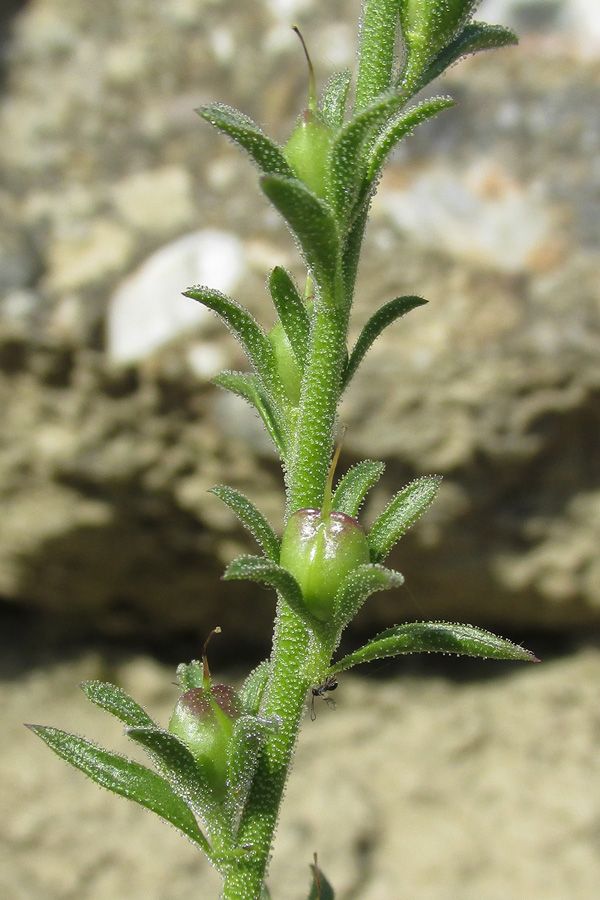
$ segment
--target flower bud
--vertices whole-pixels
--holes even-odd
[[[217,801],[225,799],[227,775],[227,752],[229,742],[232,736],[234,721],[241,714],[237,695],[233,688],[227,685],[213,685],[209,690],[201,687],[191,689],[181,696],[173,712],[169,725],[169,731],[177,736],[188,748],[194,757],[207,783],[212,789]]]
[[[289,139],[284,148],[284,156],[296,174],[318,197],[325,199],[327,192],[329,165],[329,153],[333,139],[333,133],[327,124],[321,119],[317,110],[314,70],[303,37],[295,25],[294,29],[301,41],[309,68],[309,103],[293,130]]]
[[[358,521],[343,513],[335,511],[326,512],[318,509],[301,509],[291,516],[284,531],[281,545],[280,562],[296,579],[302,591],[306,606],[313,615],[322,621],[330,620],[333,610],[333,600],[342,581],[357,567],[371,562],[367,539]]]
[[[281,323],[280,321],[269,331],[268,338],[274,350],[277,371],[287,397],[292,406],[297,407],[300,399],[302,373],[299,365],[289,340]]]
[[[319,117],[318,113],[310,109],[306,109],[293,130],[289,139],[284,148],[284,156],[297,175],[318,197],[325,199],[327,192],[329,165],[328,159],[333,137],[331,130]]]
[[[233,734],[234,722],[241,714],[241,705],[234,689],[227,685],[212,685],[207,657],[207,647],[213,635],[221,633],[221,628],[217,627],[207,636],[202,653],[202,666],[194,660],[190,665],[183,664],[177,668],[183,692],[171,717],[168,730],[180,739],[190,750],[206,783],[211,790],[217,803],[226,798],[228,746]]]

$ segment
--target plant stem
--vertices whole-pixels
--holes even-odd
[[[288,514],[302,508],[321,508],[333,446],[335,417],[341,389],[342,373],[347,351],[348,312],[345,303],[336,303],[322,297],[315,305],[315,314],[305,375],[303,380],[296,431],[297,435],[295,450],[289,475],[287,510]]]
[[[223,900],[259,900],[269,858],[276,824],[308,690],[328,663],[333,649],[333,637],[329,640],[310,632],[304,622],[285,603],[279,601],[271,661],[271,673],[261,705],[260,716],[277,724],[277,731],[266,738],[238,831],[237,846],[247,851],[224,874]],[[340,289],[341,304],[321,296],[316,305],[306,370],[302,386],[295,452],[288,484],[288,512],[307,506],[321,507],[331,457],[334,425],[347,349],[348,311]]]
[[[366,107],[379,94],[385,91],[390,86],[395,60],[395,36],[397,31],[400,5],[400,0],[364,0],[360,38],[360,53],[355,105],[357,111]]]
[[[276,623],[271,675],[261,707],[261,717],[277,722],[277,730],[267,738],[238,830],[238,847],[247,848],[247,855],[240,857],[225,875],[221,900],[259,900],[269,858],[282,797],[299,729],[308,690],[314,679],[314,670],[328,650],[320,646],[297,615],[280,601]]]

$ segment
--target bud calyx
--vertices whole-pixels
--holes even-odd
[[[291,516],[284,531],[281,547],[280,562],[296,579],[302,591],[306,606],[313,615],[324,622],[331,618],[334,598],[342,581],[358,566],[371,562],[367,539],[358,521],[343,513],[335,511],[327,512],[317,509],[301,509]]]
[[[308,108],[304,111],[292,132],[284,148],[284,156],[299,178],[321,199],[326,198],[329,175],[329,154],[334,136],[332,130],[322,119],[317,110],[314,71],[304,40],[298,29],[294,26],[294,30],[301,40],[309,68],[309,97]]]
[[[226,795],[228,746],[232,736],[235,721],[241,714],[241,706],[236,692],[231,686],[222,684],[211,685],[206,655],[206,646],[213,632],[205,644],[203,654],[204,674],[202,686],[190,688],[180,697],[169,722],[169,731],[177,736],[188,748],[194,757],[198,766],[218,802],[224,800]]]

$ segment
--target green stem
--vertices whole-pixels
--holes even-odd
[[[316,302],[306,371],[303,380],[296,431],[297,437],[288,483],[288,514],[302,508],[321,508],[333,448],[335,417],[340,396],[342,373],[347,351],[348,313],[345,302],[335,303],[328,299],[322,298]]]
[[[266,738],[238,831],[237,842],[242,854],[225,872],[222,900],[258,900],[264,880],[283,793],[299,729],[308,690],[318,679],[331,658],[334,637],[324,638],[310,632],[302,620],[284,603],[279,601],[271,661],[272,670],[261,705],[260,716],[278,723],[277,731]],[[335,416],[340,394],[342,372],[347,350],[348,310],[340,288],[338,304],[321,296],[316,303],[306,370],[302,387],[294,458],[288,477],[288,511],[308,506],[321,507],[331,457]]]
[[[261,706],[260,716],[278,723],[277,731],[266,739],[238,832],[238,847],[246,849],[246,855],[241,856],[224,875],[224,884],[221,900],[259,900],[269,857],[283,793],[299,729],[308,690],[315,679],[315,672],[327,654],[331,655],[331,647],[323,648],[308,631],[302,621],[284,604],[280,602],[276,624],[271,674]]]
[[[392,83],[395,54],[395,45],[399,22],[400,0],[364,0],[360,40],[360,53],[355,105],[355,110],[359,111],[367,106],[380,94],[389,89]]]

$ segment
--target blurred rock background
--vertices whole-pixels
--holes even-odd
[[[6,799],[0,885],[7,900],[110,900],[122,896],[169,900],[202,892],[205,866],[177,836],[63,768],[19,724],[43,720],[112,742],[119,732],[85,707],[74,686],[85,677],[111,677],[167,716],[173,703],[172,663],[196,655],[205,635],[218,622],[225,630],[213,662],[238,678],[267,652],[274,601],[266,591],[218,582],[224,564],[251,543],[207,489],[228,482],[253,498],[280,528],[282,492],[279,469],[252,410],[209,385],[217,370],[244,365],[237,346],[215,319],[179,296],[192,283],[203,282],[231,293],[270,325],[265,275],[275,263],[302,275],[292,240],[259,192],[251,165],[193,114],[193,108],[214,98],[240,107],[283,142],[306,98],[306,66],[289,26],[297,21],[306,37],[321,84],[333,69],[354,65],[359,0],[104,0],[5,0],[0,15],[0,577],[3,691],[10,719],[0,735]],[[465,619],[525,642],[546,660],[535,672],[459,660],[414,660],[359,682],[349,678],[335,715],[324,709],[302,739],[273,871],[274,898],[300,898],[314,848],[339,885],[342,899],[497,900],[589,900],[600,880],[600,790],[597,775],[600,594],[600,167],[600,20],[594,0],[483,0],[480,18],[517,27],[522,45],[462,62],[437,85],[459,103],[404,143],[384,176],[374,209],[357,294],[355,331],[377,303],[402,293],[422,293],[431,303],[384,333],[343,402],[341,419],[348,424],[342,467],[370,455],[388,466],[364,513],[367,521],[409,478],[435,471],[445,476],[439,500],[391,561],[406,574],[407,589],[372,597],[347,640],[407,618]]]

